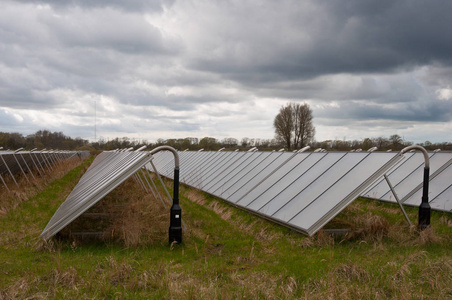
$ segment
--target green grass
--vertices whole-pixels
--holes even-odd
[[[9,212],[0,219],[0,298],[109,299],[213,299],[342,298],[384,299],[389,298],[424,298],[443,299],[452,297],[452,218],[451,214],[432,212],[432,229],[421,233],[407,227],[401,211],[395,205],[359,199],[340,214],[326,227],[335,228],[362,228],[353,235],[336,239],[322,232],[311,238],[299,234],[232,207],[209,195],[182,186],[180,200],[188,230],[183,231],[183,244],[170,247],[167,243],[167,221],[154,225],[161,233],[132,247],[127,247],[119,241],[111,240],[104,242],[78,242],[70,240],[45,242],[40,240],[39,235],[55,211],[75,185],[86,168],[85,164],[76,168]],[[413,223],[417,221],[417,209],[406,208]],[[107,198],[103,201],[114,201]],[[156,201],[153,205],[161,205]]]

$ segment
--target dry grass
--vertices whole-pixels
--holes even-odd
[[[156,199],[139,186],[131,177],[103,199],[75,220],[61,232],[61,237],[67,237],[71,236],[77,243],[81,243],[86,238],[79,238],[74,234],[81,233],[88,233],[93,232],[102,233],[100,238],[104,240],[113,240],[127,247],[136,247],[142,245],[149,245],[153,243],[160,243],[163,241],[162,236],[165,236],[169,226],[169,209],[165,209],[159,200]],[[100,214],[101,218],[91,218],[92,214]]]
[[[260,219],[256,219],[251,222],[247,222],[246,220],[235,213],[236,209],[226,204],[219,201],[211,201],[207,200],[203,193],[197,190],[189,189],[187,192],[186,197],[191,201],[204,206],[216,213],[220,218],[236,226],[240,231],[253,236],[257,239],[264,241],[268,243],[271,243],[280,238],[282,238],[282,234],[279,232],[269,230],[267,222]]]
[[[10,176],[3,176],[6,183],[10,190],[7,190],[1,182],[0,187],[0,218],[7,214],[10,211],[15,209],[23,202],[34,196],[40,192],[54,180],[62,178],[67,172],[81,164],[80,160],[76,160],[70,159],[54,167],[50,173],[47,169],[46,172],[48,173],[43,176],[36,172],[33,173],[33,177],[28,174],[28,180],[23,176],[17,176],[16,180],[17,182],[17,186]]]

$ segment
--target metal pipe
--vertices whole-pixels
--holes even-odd
[[[401,150],[401,154],[405,153],[411,150],[419,150],[423,153],[425,162],[424,164],[423,185],[422,201],[419,207],[419,213],[418,226],[420,230],[424,230],[430,226],[431,208],[429,204],[428,198],[429,180],[429,167],[430,165],[429,160],[429,156],[425,148],[417,145],[413,145],[405,148]]]
[[[33,179],[37,180],[36,179],[32,171],[28,165],[23,155],[21,155],[23,154],[19,152],[18,154],[20,155],[23,161],[29,172],[33,178]]]
[[[7,190],[10,191],[6,183],[0,173],[0,178]]]
[[[168,200],[171,204],[171,197],[161,177],[154,164],[151,159],[150,163],[154,171],[154,172],[157,176],[168,198]],[[157,187],[153,181],[151,176],[149,173],[148,169],[146,168],[147,173],[148,171],[149,178],[151,178],[151,182],[152,182],[156,190],[158,191]],[[186,226],[184,221],[181,218],[182,227],[185,231],[187,228],[187,226]],[[158,192],[159,196],[161,195]],[[166,209],[166,204],[165,207]]]
[[[30,158],[34,165],[40,176],[42,177],[43,175],[39,169],[39,168],[36,163],[33,157],[33,153],[31,152],[34,150],[31,150],[29,154],[30,156]]]
[[[297,151],[299,153],[305,152],[306,151],[310,149],[310,146],[307,146]]]
[[[37,157],[37,152],[32,152],[38,149],[35,149],[37,148],[33,149],[30,152],[34,154],[37,161],[41,168],[45,175],[46,173],[45,169],[41,163],[41,162],[38,156]],[[41,157],[42,159],[42,156]]]
[[[167,208],[162,197],[161,196],[154,182],[153,181],[151,176],[147,168],[144,168],[146,172],[147,173],[145,173],[142,168],[141,171],[145,179],[148,184],[155,199],[157,199],[157,195],[162,204],[165,209]],[[150,184],[152,184],[152,185],[154,189],[153,190]],[[148,180],[149,177],[149,182]],[[155,189],[155,193],[154,191]]]
[[[30,182],[27,176],[18,160],[16,156],[15,155],[16,152],[21,150],[17,150],[13,153],[12,154],[13,156],[17,163],[17,164],[21,171],[24,176],[29,184],[30,184]]]
[[[166,150],[172,152],[174,156],[175,164],[174,172],[173,197],[173,203],[170,212],[169,242],[170,246],[173,242],[178,243],[182,243],[182,235],[181,218],[182,220],[181,212],[181,208],[179,205],[179,156],[177,151],[173,147],[167,146],[160,146],[150,151],[150,154],[154,154],[160,151]]]
[[[54,169],[49,165],[49,163],[47,162],[46,155],[43,154],[43,151],[47,150],[45,149],[46,148],[42,149],[39,153],[44,164],[50,172]]]
[[[1,159],[2,157],[3,162],[5,165],[9,173],[16,185],[17,187],[18,185],[18,184],[13,175],[10,169],[7,164],[2,155],[0,155]]]
[[[394,196],[406,219],[409,224],[409,226],[412,226],[412,224],[402,205],[398,196],[395,191],[386,174],[384,174],[384,177],[390,188],[390,189]]]

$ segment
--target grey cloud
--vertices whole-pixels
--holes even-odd
[[[214,43],[209,50],[220,55],[205,57],[193,56],[192,66],[199,69],[223,74],[229,78],[259,82],[294,78],[307,79],[324,74],[397,72],[401,69],[408,70],[416,66],[420,66],[436,62],[445,65],[451,65],[452,40],[446,34],[452,30],[449,13],[452,9],[452,3],[441,1],[418,2],[406,1],[373,1],[323,2],[293,1],[280,5],[278,12],[255,10],[255,14],[263,13],[259,16],[236,15],[228,8],[226,14],[233,15],[229,29],[220,33],[219,43]],[[271,24],[276,26],[268,28],[263,23],[260,31],[253,23],[261,19],[272,20]],[[298,33],[291,36],[291,32]]]
[[[351,120],[389,120],[400,121],[423,122],[450,122],[452,119],[452,103],[448,102],[434,101],[425,103],[419,103],[415,102],[405,103],[390,107],[387,107],[373,103],[353,101],[348,101],[340,104],[340,107],[328,107],[314,111],[314,116],[320,118]]]
[[[108,132],[145,132],[147,125],[155,131],[208,131],[226,136],[234,115],[248,122],[250,128],[270,128],[268,137],[272,137],[270,113],[263,108],[262,101],[270,101],[269,108],[285,101],[307,101],[315,107],[314,114],[320,122],[355,123],[373,121],[393,126],[398,122],[451,123],[452,101],[438,101],[436,90],[452,86],[452,41],[447,35],[452,29],[449,19],[452,2],[430,1],[375,1],[359,0],[343,2],[329,1],[203,1],[31,1],[1,1],[0,18],[0,107],[40,111],[58,111],[72,116],[75,123],[83,123],[83,110],[72,112],[70,102],[79,97],[85,101],[102,96],[109,98],[108,103],[121,108],[108,116],[123,123],[104,125]],[[84,130],[92,136],[90,126],[62,124],[65,133],[80,135]],[[13,123],[16,128],[32,128],[40,124],[24,123]],[[223,108],[208,110],[215,103],[221,103]],[[328,107],[333,101],[340,108]],[[259,103],[255,112],[251,103]],[[176,117],[164,116],[167,111]]]
[[[22,0],[22,2],[26,2],[34,4],[49,5],[57,9],[65,9],[75,7],[82,7],[88,9],[92,9],[103,8],[108,7],[128,11],[142,11],[144,10],[157,11],[157,12],[162,10],[164,6],[171,6],[174,0],[149,1],[141,0],[130,0],[126,1],[118,0],[105,0],[101,1],[81,0],[60,1],[58,0]]]

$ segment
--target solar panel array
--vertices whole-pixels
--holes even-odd
[[[17,185],[16,177],[23,176],[27,181],[35,176],[35,174],[43,175],[51,171],[59,164],[66,160],[73,159],[83,160],[89,156],[89,151],[55,151],[51,150],[35,151],[20,151],[0,150],[0,179],[2,182],[4,187],[8,189],[8,187],[5,181],[5,177],[10,177]]]
[[[152,155],[148,152],[140,152],[103,152],[97,156],[89,168],[82,177],[79,182],[63,203],[54,214],[41,234],[41,237],[46,240],[54,235],[99,201],[128,178],[134,174],[151,161]]]
[[[397,195],[403,204],[414,206],[420,206],[422,195],[422,187],[424,163],[424,158],[421,152],[405,153],[406,159],[388,172],[387,175],[394,188]],[[442,211],[452,212],[452,153],[448,152],[434,152],[429,154],[430,165],[429,196],[429,202],[432,209]],[[365,197],[388,202],[397,202],[386,181],[382,179],[361,195]]]
[[[180,182],[221,198],[232,204],[268,219],[312,236],[317,231],[380,178],[392,167],[403,159],[403,155],[397,153],[367,152],[353,153],[336,152],[300,153],[278,152],[193,152],[188,151],[179,153],[181,164]],[[156,153],[154,162],[161,175],[172,178],[171,166],[175,163],[169,152]]]

